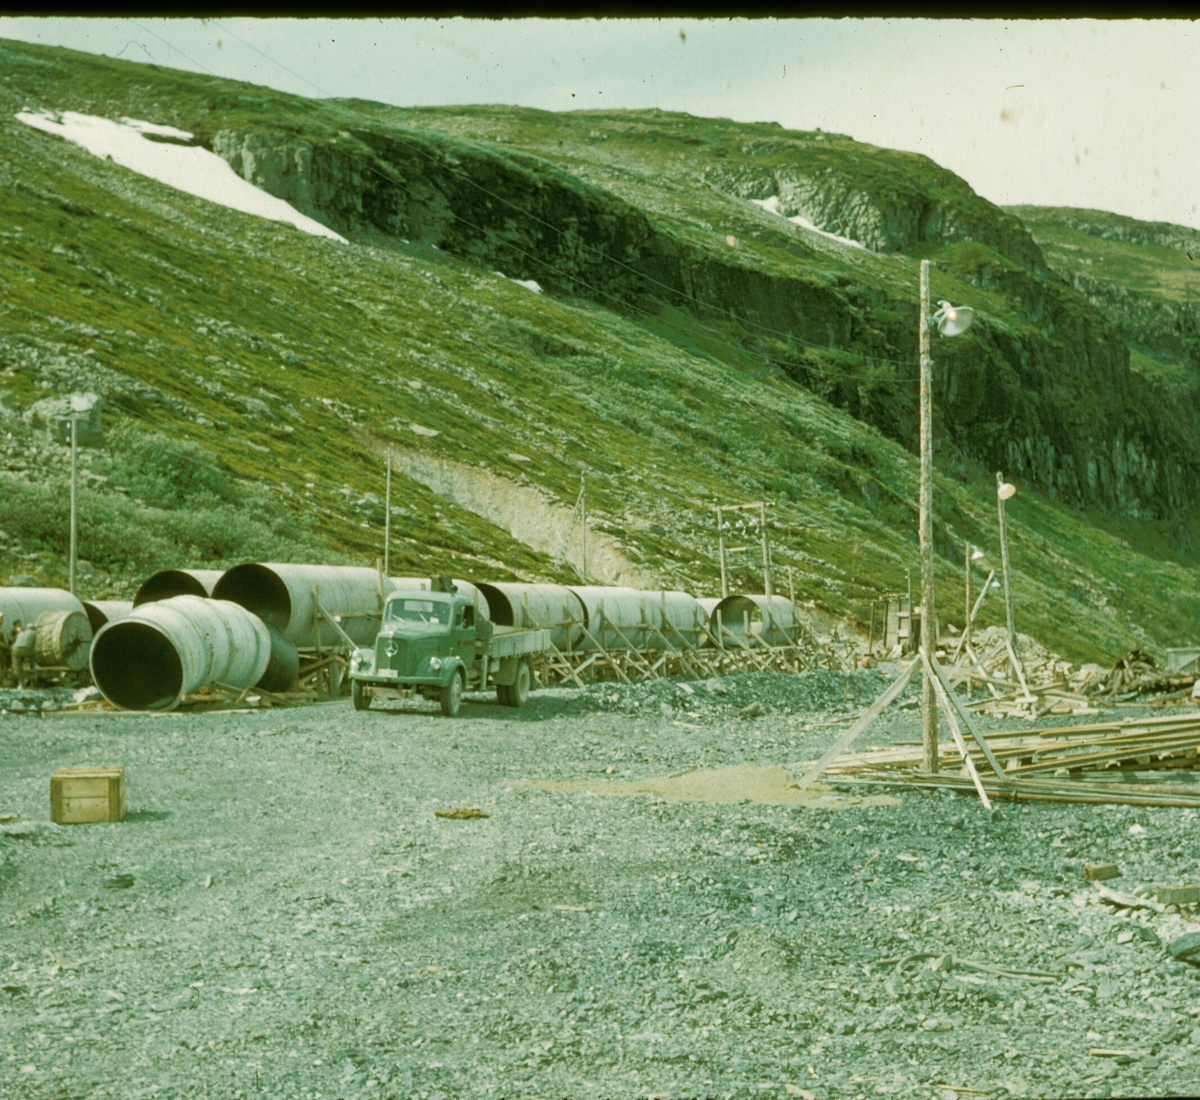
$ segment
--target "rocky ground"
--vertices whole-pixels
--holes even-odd
[[[877,673],[820,673],[630,687],[610,685],[536,693],[520,713],[478,697],[453,721],[423,703],[358,714],[346,703],[218,716],[10,716],[0,720],[0,813],[19,814],[0,834],[0,1095],[16,1097],[539,1098],[964,1096],[1157,1096],[1194,1094],[1200,1075],[1200,972],[1163,948],[1191,927],[1182,915],[1156,907],[1113,910],[1081,876],[1083,863],[1116,860],[1124,876],[1107,885],[1197,881],[1200,825],[1192,811],[1058,805],[1005,806],[988,815],[973,798],[913,791],[820,790],[803,805],[779,805],[754,769],[814,758],[886,681]],[[124,823],[58,828],[47,824],[49,772],[75,764],[124,764],[130,810]],[[688,770],[706,801],[602,793]],[[919,739],[911,693],[855,746]],[[461,820],[434,815],[460,806],[490,815]]]

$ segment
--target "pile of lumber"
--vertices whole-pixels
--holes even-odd
[[[317,696],[314,691],[305,691],[281,693],[270,692],[258,687],[239,689],[218,683],[211,686],[202,687],[198,693],[183,696],[178,709],[182,711],[203,711],[207,713],[225,712],[229,710],[278,706],[294,706],[316,702]]]
[[[1200,762],[1200,714],[991,733],[972,730],[972,740],[939,743],[939,773],[921,772],[923,759],[921,746],[898,746],[836,756],[825,768],[826,775],[864,780],[887,780],[919,785],[985,789],[991,798],[1190,806],[1200,809],[1200,786],[1178,783],[1170,786],[1154,781],[1161,775],[1189,778]],[[993,757],[1003,775],[997,775],[986,757]]]
[[[953,684],[964,686],[968,694],[981,687],[987,689],[988,697],[968,705],[972,709],[994,716],[1034,720],[1049,715],[1088,715],[1100,713],[1099,707],[1128,703],[1139,697],[1152,696],[1145,701],[1152,706],[1193,706],[1191,692],[1196,674],[1170,674],[1158,668],[1152,657],[1140,649],[1132,649],[1108,671],[1095,664],[1076,666],[1043,648],[1026,635],[1018,635],[1017,646],[1011,646],[1006,630],[994,627],[975,633],[968,642],[963,637],[950,649],[948,675]]]

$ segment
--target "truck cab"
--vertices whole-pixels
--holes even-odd
[[[449,593],[416,591],[395,593],[385,603],[380,631],[372,649],[361,648],[355,652],[351,665],[352,693],[356,707],[370,702],[363,691],[364,681],[414,688],[428,697],[441,697],[444,713],[457,714],[468,672],[475,661],[477,642],[490,636],[491,623],[477,616],[477,611],[471,599]]]
[[[499,701],[511,707],[523,707],[534,679],[533,662],[552,650],[549,629],[494,627],[467,596],[456,594],[449,578],[437,578],[433,591],[418,590],[394,592],[385,601],[380,629],[373,647],[356,648],[350,663],[351,695],[356,710],[369,709],[371,698],[404,698],[416,691],[426,698],[440,700],[443,713],[450,717],[458,714],[464,689],[495,687]]]

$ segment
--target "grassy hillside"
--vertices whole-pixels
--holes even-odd
[[[984,224],[991,241],[917,239],[896,255],[847,248],[704,184],[686,164],[697,147],[726,164],[779,128],[673,117],[670,136],[633,112],[602,118],[487,109],[403,112],[403,136],[382,105],[314,103],[251,86],[5,42],[0,85],[0,273],[0,427],[5,447],[0,497],[0,584],[24,573],[55,581],[65,574],[64,451],[35,432],[30,409],[45,396],[84,388],[107,394],[109,441],[90,461],[80,511],[85,596],[117,594],[153,568],[264,558],[370,562],[382,554],[384,452],[395,452],[392,572],[571,580],[564,543],[581,476],[587,476],[593,577],[713,594],[719,587],[712,505],[770,498],[777,589],[792,567],[797,597],[863,619],[872,598],[904,588],[906,567],[916,567],[915,290],[918,258],[939,257],[934,294],[972,303],[981,313],[978,333],[937,347],[941,411],[936,492],[939,602],[944,619],[962,624],[962,542],[970,539],[996,560],[994,466],[984,466],[965,438],[987,426],[1005,448],[1031,446],[1004,426],[1025,417],[1109,416],[1087,376],[1023,380],[1006,349],[1023,340],[1054,370],[1095,346],[1122,348],[1084,298],[1062,287],[1058,333],[1039,333],[1035,296],[1050,292],[1020,231],[957,186],[944,224]],[[474,233],[431,201],[421,208],[429,232],[405,238],[415,206],[356,207],[347,184],[311,208],[352,242],[322,240],[173,191],[13,119],[24,107],[70,109],[181,126],[210,141],[259,128],[352,146],[394,174],[400,138],[465,164],[481,210],[496,197],[543,192],[550,209],[576,209],[534,241],[532,206],[506,215],[518,230]],[[1022,489],[1008,507],[1020,626],[1072,658],[1114,657],[1138,640],[1155,647],[1195,639],[1200,599],[1195,552],[1154,536],[1164,518],[1114,534],[1010,470]],[[1011,403],[1041,385],[1037,402],[997,409],[991,376],[1008,371]],[[672,248],[690,257],[691,298],[661,256]],[[911,157],[851,150],[897,179]],[[762,589],[750,556],[734,568],[735,584]],[[985,624],[1003,617],[998,600],[982,611]],[[629,262],[609,247],[629,234]],[[863,189],[877,184],[843,160]],[[538,294],[512,279],[536,279],[547,292]],[[917,164],[910,190],[929,186]]]

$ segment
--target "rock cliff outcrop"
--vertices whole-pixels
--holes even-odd
[[[412,129],[355,127],[329,141],[313,141],[283,131],[241,130],[217,133],[212,146],[240,175],[350,238],[379,245],[418,241],[514,277],[534,279],[548,291],[638,313],[666,302],[705,321],[736,322],[746,345],[774,358],[787,374],[911,447],[916,440],[916,304],[847,278],[789,277],[756,268],[733,254],[726,260],[694,246],[652,216],[605,190],[537,157]],[[783,138],[748,143],[745,151],[775,164],[721,164],[707,170],[706,181],[741,199],[778,196],[780,213],[801,212],[816,224],[884,252],[924,244],[974,240],[992,250],[955,272],[983,289],[1002,293],[1015,306],[1015,320],[981,315],[969,336],[935,345],[939,445],[947,462],[964,470],[970,461],[1023,478],[1064,502],[1147,518],[1169,514],[1200,494],[1200,450],[1188,438],[1184,418],[1152,384],[1128,371],[1128,352],[1117,330],[1060,281],[1045,277],[1042,253],[1019,220],[980,198],[962,181],[920,157],[914,184],[888,165],[875,192],[863,167],[813,174],[801,164],[779,163],[802,154],[805,143]],[[865,387],[852,378],[833,382],[813,358],[791,354],[759,336],[764,330],[807,342],[911,362],[890,386]],[[936,168],[942,187],[937,196],[922,180]]]
[[[1040,249],[1019,220],[976,194],[962,179],[940,168],[927,158],[913,155],[903,167],[859,151],[873,149],[845,139],[838,143],[846,146],[836,165],[827,163],[830,142],[761,139],[744,145],[745,162],[713,165],[705,174],[705,181],[718,190],[740,198],[761,201],[777,196],[780,213],[786,217],[803,216],[820,229],[856,240],[873,251],[883,253],[903,251],[921,243],[947,244],[966,239],[978,241],[1013,262],[1043,274],[1046,266]]]

